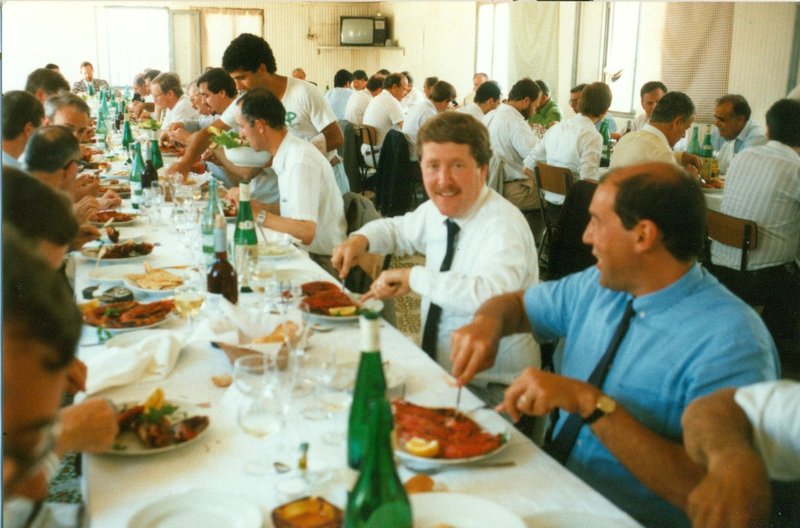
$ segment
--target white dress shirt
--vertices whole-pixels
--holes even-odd
[[[753,427],[753,442],[764,461],[770,478],[777,480],[796,480],[800,478],[800,382],[782,380],[755,384],[737,389],[734,397],[736,402],[744,412]]]
[[[442,308],[437,345],[437,362],[450,371],[450,333],[473,320],[475,313],[483,302],[496,295],[520,290],[538,282],[538,260],[534,241],[526,221],[518,209],[490,188],[484,186],[476,203],[463,217],[453,219],[460,226],[455,254],[450,271],[439,272],[447,247],[446,219],[430,200],[403,216],[377,220],[367,224],[357,232],[369,238],[369,250],[376,253],[406,255],[418,252],[426,255],[426,265],[411,268],[410,289],[422,296],[421,318],[424,325],[430,303],[434,302]],[[508,384],[526,367],[540,365],[538,348],[529,332],[503,338],[494,368],[480,373],[476,379],[480,383],[493,382]]]
[[[726,176],[721,211],[726,214],[755,221],[759,228],[757,249],[748,251],[748,270],[770,267],[790,262],[800,256],[800,155],[793,149],[777,141],[770,141],[765,145],[752,147],[743,151],[735,157]],[[734,269],[740,269],[741,250],[712,241],[711,251],[713,263]]]
[[[405,134],[409,144],[409,156],[412,161],[417,161],[418,159],[416,144],[419,130],[426,121],[436,115],[437,111],[432,101],[428,99],[426,99],[414,105],[409,111],[403,122],[402,132]]]
[[[525,167],[533,171],[537,162],[569,169],[576,178],[599,180],[599,166],[603,144],[602,136],[596,129],[592,120],[581,114],[563,121],[559,122],[546,131],[544,136],[524,160]],[[549,202],[558,204],[563,203],[565,196],[545,191],[545,199]]]
[[[344,115],[344,119],[356,125],[362,125],[364,114],[368,105],[372,98],[370,91],[365,89],[357,91],[348,99]]]
[[[659,162],[675,164],[679,164],[684,152],[675,152],[671,149],[667,138],[660,130],[648,123],[641,130],[626,134],[618,141],[611,155],[610,169],[651,162]]]
[[[529,179],[522,171],[524,160],[539,141],[521,113],[513,107],[507,104],[502,104],[484,116],[483,123],[488,129],[491,145],[494,154],[502,159],[505,164],[505,182]]]
[[[161,126],[161,130],[167,130],[172,123],[178,123],[195,120],[199,117],[199,113],[193,108],[189,99],[186,95],[182,95],[171,109],[166,110]]]
[[[473,101],[463,106],[455,111],[459,112],[464,113],[471,115],[477,119],[478,121],[482,121],[484,117],[484,114],[480,107]]]
[[[316,231],[312,243],[306,247],[309,251],[322,255],[331,255],[333,248],[345,239],[346,225],[343,200],[337,186],[331,165],[313,144],[287,133],[274,157],[272,166],[277,174],[280,193],[280,212],[281,216],[298,220],[306,220],[316,223]]]
[[[749,119],[736,138],[724,142],[719,150],[718,161],[718,166],[721,173],[726,174],[729,167],[735,155],[746,148],[767,144],[768,139],[762,126]]]
[[[427,99],[424,93],[415,87],[412,87],[411,89],[401,101],[400,104],[404,111],[409,111],[412,107],[418,103]]]
[[[375,127],[377,132],[376,146],[381,146],[389,130],[394,126],[402,122],[405,118],[405,114],[398,100],[387,90],[383,90],[382,92],[373,98],[369,103],[365,111],[363,119],[363,124]]]
[[[631,131],[637,131],[643,129],[645,124],[649,123],[649,119],[646,114],[640,114],[635,117],[631,122]]]

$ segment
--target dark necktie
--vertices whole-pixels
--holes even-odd
[[[428,312],[423,332],[422,343],[422,348],[432,359],[436,360],[436,349],[439,325],[442,311],[441,307],[431,302]],[[447,228],[447,241],[446,252],[439,271],[449,271],[455,254],[455,238],[460,228],[452,219],[448,219],[444,222]]]
[[[631,319],[635,313],[632,306],[633,298],[627,304],[621,320],[607,350],[598,363],[588,379],[588,383],[602,389],[604,383],[618,349],[630,325]],[[546,449],[548,453],[561,463],[565,463],[571,452],[581,428],[584,424],[583,418],[577,413],[571,413],[567,418],[559,433]]]

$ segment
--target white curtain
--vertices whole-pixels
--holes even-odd
[[[251,33],[263,37],[264,17],[263,9],[201,8],[201,53],[203,67],[221,67],[222,57],[226,48],[235,37],[242,33]]]

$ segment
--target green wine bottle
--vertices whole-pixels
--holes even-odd
[[[701,150],[699,140],[699,126],[694,126],[693,129],[692,136],[691,140],[689,144],[688,151],[689,153],[694,155],[701,156]]]
[[[217,182],[215,178],[211,178],[209,185],[209,199],[201,221],[201,227],[202,249],[206,266],[210,266],[215,261],[215,249],[214,238],[215,220],[218,215],[224,215],[221,204],[218,198],[217,187]]]
[[[600,129],[600,133],[603,140],[603,144],[601,154],[600,167],[608,167],[610,164],[611,146],[608,126],[608,122],[604,119],[601,123]]]
[[[707,158],[713,158],[713,147],[711,133],[711,127],[712,126],[708,125],[704,139],[701,149],[701,156]]]
[[[142,199],[142,177],[144,170],[144,163],[141,150],[141,143],[137,142],[134,145],[135,153],[131,167],[130,176],[131,200],[131,204],[133,208],[138,210]]]
[[[412,514],[408,496],[398,476],[394,462],[391,438],[393,423],[391,408],[386,398],[370,400],[368,411],[366,454],[360,475],[353,489],[349,494],[344,516],[344,528],[410,528],[412,524]]]
[[[367,423],[369,402],[375,399],[383,400],[387,389],[380,350],[380,325],[378,314],[373,312],[364,312],[360,318],[361,342],[361,353],[348,423],[348,465],[353,469],[359,469],[364,458],[367,445]]]
[[[129,119],[125,115],[123,126],[123,131],[121,143],[127,154],[127,158],[126,163],[130,164],[132,161],[129,147],[134,141],[130,123]]]
[[[239,188],[239,206],[234,235],[234,264],[242,286],[248,285],[250,263],[258,259],[257,238],[250,200],[250,185],[248,181],[241,181]]]
[[[150,158],[156,171],[163,167],[164,165],[162,154],[157,139],[152,139],[150,143]]]

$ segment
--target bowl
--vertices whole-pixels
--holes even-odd
[[[257,152],[251,147],[243,147],[231,148],[225,147],[224,150],[225,154],[229,161],[238,166],[249,167],[262,167],[267,164],[271,156],[269,152],[265,151]]]
[[[341,525],[343,518],[343,511],[321,497],[306,497],[277,507],[272,513],[272,519],[276,528],[337,528]]]

